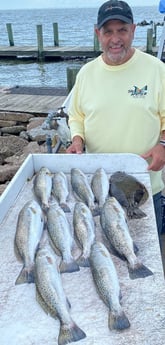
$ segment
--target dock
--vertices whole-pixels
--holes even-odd
[[[61,46],[59,40],[58,27],[58,23],[53,23],[53,39],[54,45],[46,46],[44,44],[43,33],[43,29],[42,25],[36,25],[37,39],[37,46],[21,45],[15,45],[13,32],[11,23],[7,23],[6,25],[8,36],[9,45],[0,45],[0,59],[6,58],[11,59],[16,59],[20,58],[33,59],[40,61],[50,60],[80,58],[94,58],[100,55],[102,51],[100,45],[98,38],[96,34],[95,29],[96,25],[94,25],[94,29],[93,46]],[[147,39],[146,46],[136,47],[143,51],[153,55],[157,55],[159,47],[156,43],[156,25],[153,25],[153,27],[147,30]]]
[[[84,47],[72,46],[74,47],[68,46],[64,47],[54,46],[47,46],[49,47],[44,47],[42,53],[42,59],[46,60],[50,59],[63,58],[82,57],[93,58],[97,56],[101,53],[101,51],[97,51],[92,47]],[[26,57],[36,59],[38,59],[38,47],[36,46],[0,46],[0,58],[21,58]]]
[[[55,111],[62,105],[65,100],[68,92],[64,89],[49,88],[39,88],[35,87],[27,88],[23,87],[17,88],[4,88],[6,87],[0,89],[0,112],[13,112],[31,113],[37,116],[43,116],[47,115],[51,111]]]

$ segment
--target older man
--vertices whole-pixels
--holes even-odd
[[[81,153],[85,144],[86,151],[90,153],[134,153],[139,155],[146,159],[149,163],[148,168],[150,172],[155,210],[158,229],[160,235],[162,226],[161,217],[161,191],[164,187],[162,179],[162,169],[165,163],[165,65],[160,60],[137,49],[132,46],[136,26],[134,23],[132,10],[126,2],[122,1],[111,0],[104,3],[100,8],[98,12],[96,32],[102,48],[103,53],[98,57],[82,67],[77,76],[75,85],[73,91],[69,111],[69,122],[72,138],[72,143],[66,152],[71,153]]]

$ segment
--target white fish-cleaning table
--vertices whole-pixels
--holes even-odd
[[[62,278],[64,289],[72,307],[71,314],[73,318],[86,334],[86,338],[76,343],[82,345],[158,345],[164,345],[165,341],[165,283],[156,227],[151,190],[150,179],[146,162],[137,155],[129,154],[87,154],[77,155],[55,154],[31,154],[24,162],[0,198],[0,261],[1,265],[0,274],[0,345],[46,345],[57,344],[59,329],[59,321],[47,316],[35,300],[35,284],[15,285],[15,281],[23,265],[16,259],[14,252],[14,239],[18,214],[24,203],[33,197],[32,186],[32,176],[43,166],[48,167],[52,172],[61,171],[67,174],[69,182],[71,168],[76,167],[82,170],[90,178],[97,168],[103,167],[109,176],[114,172],[120,170],[135,176],[140,182],[144,183],[149,192],[149,198],[141,208],[148,216],[138,220],[129,220],[129,226],[131,235],[139,250],[138,255],[146,266],[151,269],[154,274],[144,279],[131,280],[128,276],[127,263],[112,255],[118,275],[122,293],[122,306],[131,324],[130,328],[124,331],[110,331],[108,327],[108,310],[99,297],[94,286],[90,269],[82,267],[78,273],[62,274]],[[67,214],[68,219],[72,227],[72,214]],[[73,202],[72,195],[69,203]],[[96,221],[97,228],[100,222]]]

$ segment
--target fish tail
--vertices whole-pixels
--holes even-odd
[[[139,264],[136,264],[133,268],[129,266],[128,265],[129,277],[132,279],[144,278],[149,276],[153,275],[153,272],[151,270],[141,263],[137,263]]]
[[[98,216],[99,216],[101,212],[101,208],[99,207],[94,207],[96,208],[92,208],[91,210],[93,217]]]
[[[130,327],[130,323],[127,317],[124,312],[123,310],[120,314],[116,313],[114,313],[110,312],[109,315],[109,319],[108,323],[109,327],[112,331],[114,329],[118,330],[122,330],[126,329]]]
[[[60,331],[58,339],[58,345],[64,345],[69,343],[78,341],[85,338],[86,336],[86,335],[74,322],[69,328],[69,326],[65,324],[61,324],[60,329]]]
[[[19,275],[16,280],[15,285],[27,283],[34,283],[35,279],[34,278],[34,266],[33,266],[29,269],[28,269],[25,267],[23,267]]]
[[[67,204],[65,203],[60,203],[60,207],[62,208],[65,213],[67,213],[71,212],[71,211]]]
[[[89,258],[84,256],[83,254],[79,256],[76,261],[79,266],[82,267],[90,267],[90,265]]]
[[[46,213],[48,212],[49,208],[49,204],[43,203],[42,202],[41,208],[42,206],[42,210]]]
[[[70,273],[75,272],[80,270],[79,266],[77,262],[73,260],[69,262],[67,262],[62,260],[59,267],[60,268],[60,272],[63,273]]]
[[[143,218],[147,216],[146,213],[144,213],[141,209],[137,208],[133,208],[132,210],[132,208],[128,208],[127,211],[128,218],[137,219]]]

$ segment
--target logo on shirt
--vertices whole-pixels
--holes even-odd
[[[146,84],[144,87],[140,89],[139,87],[135,86],[133,86],[133,88],[128,90],[128,94],[129,92],[131,96],[135,98],[144,98],[145,95],[147,95],[147,90],[148,88]]]

